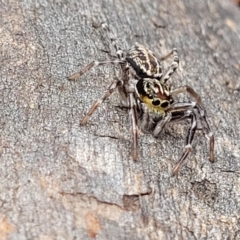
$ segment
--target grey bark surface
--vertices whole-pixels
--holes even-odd
[[[0,92],[0,154],[0,239],[143,239],[240,239],[240,125],[239,121],[240,101],[240,16],[239,9],[227,0],[217,1],[169,1],[165,0],[113,1],[60,1],[5,1],[1,3],[0,14]],[[131,139],[129,117],[126,109],[122,109],[119,94],[115,94],[95,112],[86,126],[80,126],[79,122],[95,100],[99,98],[115,76],[119,75],[119,67],[107,66],[93,69],[75,82],[66,81],[66,77],[95,59],[109,59],[114,53],[104,32],[96,26],[98,22],[106,22],[117,36],[121,47],[127,50],[137,41],[146,45],[159,56],[163,56],[175,47],[179,50],[180,66],[169,82],[175,87],[187,84],[193,87],[201,96],[207,112],[210,124],[215,136],[215,163],[210,164],[208,142],[200,131],[195,135],[193,152],[177,177],[172,177],[171,172],[183,149],[187,123],[178,123],[170,125],[158,139],[147,133],[140,134],[139,145],[139,159],[135,163],[131,158]],[[189,99],[183,95],[181,99]]]

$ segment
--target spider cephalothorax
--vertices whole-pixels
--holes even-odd
[[[152,129],[153,135],[157,137],[168,123],[176,121],[189,120],[191,124],[188,130],[185,142],[185,149],[173,171],[174,175],[177,173],[192,149],[192,142],[199,121],[201,124],[201,129],[206,136],[210,141],[210,161],[214,162],[214,137],[211,131],[205,116],[205,111],[202,105],[200,96],[189,86],[182,86],[172,90],[167,82],[178,66],[179,61],[177,49],[173,49],[168,55],[159,60],[153,53],[153,52],[143,45],[136,42],[124,57],[124,52],[118,47],[116,39],[105,23],[101,25],[107,33],[117,53],[118,59],[102,61],[93,61],[79,72],[72,75],[67,79],[73,80],[85,73],[93,67],[108,64],[119,64],[122,71],[122,78],[113,80],[106,92],[100,99],[96,101],[81,122],[82,125],[86,124],[90,117],[99,105],[105,100],[118,88],[124,100],[126,100],[130,110],[132,129],[132,136],[133,140],[132,149],[132,159],[137,160],[138,144],[138,116],[141,116],[142,126],[147,129]],[[196,101],[190,101],[178,102],[174,101],[174,96],[180,93],[186,93],[190,94]],[[173,56],[173,61],[168,69],[164,74],[161,62],[170,56]]]
[[[174,101],[170,93],[170,88],[168,85],[162,84],[159,80],[155,79],[154,79],[144,78],[146,79],[141,79],[137,82],[136,87],[136,92],[140,100],[147,105],[148,108],[152,111],[159,114],[164,115],[166,109],[170,107],[170,106]]]

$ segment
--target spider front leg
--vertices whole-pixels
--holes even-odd
[[[191,143],[195,132],[197,128],[196,113],[198,116],[202,126],[202,130],[207,138],[210,140],[210,161],[214,163],[214,137],[212,132],[211,131],[205,115],[205,111],[202,106],[197,103],[193,102],[191,103],[176,103],[170,111],[172,112],[172,117],[171,122],[176,121],[180,121],[187,118],[191,117],[191,128],[189,128],[188,133],[186,140],[186,148],[187,148],[180,159],[176,167],[174,168],[173,173],[176,174],[179,170],[187,156],[190,153],[191,149]]]
[[[198,111],[200,118],[200,119],[202,126],[203,129],[202,129],[205,134],[206,138],[209,139],[210,145],[210,156],[209,160],[212,162],[214,162],[214,137],[213,133],[212,133],[208,123],[206,119],[205,112],[205,111],[202,106],[198,105],[197,106]]]
[[[193,88],[192,88],[187,85],[183,86],[182,86],[175,89],[170,92],[170,93],[172,96],[177,95],[177,94],[186,92],[190,94],[197,102],[200,106],[202,104],[201,99],[201,97],[195,92]]]
[[[193,111],[189,110],[188,111],[189,116],[191,119],[191,126],[189,127],[185,142],[185,150],[182,155],[178,161],[177,165],[175,166],[173,170],[173,174],[176,175],[178,172],[180,168],[183,164],[185,160],[189,154],[192,150],[192,142],[197,126],[197,120],[196,115]]]
[[[196,115],[193,109],[197,106],[195,102],[183,102],[181,103],[177,103],[171,106],[171,108],[167,109],[165,115],[161,121],[159,121],[155,128],[153,132],[154,136],[155,136],[159,135],[168,122],[181,121],[185,119],[191,118],[191,126],[188,130],[188,133],[185,142],[185,150],[182,155],[178,161],[177,165],[174,167],[173,172],[174,175],[177,174],[181,166],[183,165],[184,161],[192,150],[192,145],[191,145],[197,126],[197,120]]]
[[[122,64],[125,62],[120,60],[119,60],[115,59],[117,60],[112,60],[100,61],[96,61],[96,60],[92,62],[85,67],[80,71],[75,73],[68,77],[68,80],[74,80],[90,70],[91,68],[103,65],[112,64]]]
[[[166,110],[164,117],[157,123],[154,129],[153,134],[156,137],[160,134],[166,125],[167,123],[175,121],[180,121],[185,119],[189,116],[186,111],[195,107],[197,103],[193,102],[182,102],[180,103],[175,103],[175,104],[171,106],[171,108]]]
[[[194,89],[186,85],[187,86],[183,86],[171,91],[171,93],[170,93],[172,96],[177,94],[186,92],[190,94],[197,102],[196,108],[197,108],[202,126],[203,128],[203,132],[204,132],[206,137],[209,139],[210,145],[210,158],[209,158],[211,162],[214,162],[214,137],[212,132],[206,119],[205,112],[204,108],[202,106],[202,102],[200,97],[194,90]]]
[[[154,138],[155,137],[157,137],[162,131],[166,125],[166,124],[170,122],[172,118],[172,116],[171,112],[167,112],[166,114],[161,121],[158,122],[153,131]]]
[[[95,102],[83,119],[82,118],[81,125],[85,125],[89,119],[90,117],[100,104],[108,98],[118,87],[122,85],[122,81],[121,81],[117,79],[113,80],[111,84],[109,86],[107,90],[103,96]]]

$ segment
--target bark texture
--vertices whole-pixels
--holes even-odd
[[[240,239],[240,125],[239,121],[240,101],[240,13],[238,8],[229,0],[197,1],[188,0],[172,1],[167,0],[71,1],[27,1],[2,1],[0,11],[0,155],[0,239],[119,239]],[[131,158],[131,139],[129,117],[126,109],[120,108],[120,97],[116,93],[96,111],[86,126],[80,126],[79,122],[94,101],[100,97],[113,78],[119,74],[119,68],[112,66],[93,69],[75,82],[66,81],[66,77],[95,59],[107,59],[114,54],[107,37],[98,25],[105,21],[118,37],[118,41],[123,49],[128,49],[136,41],[144,44],[154,51],[159,57],[165,55],[174,47],[178,49],[180,57],[180,67],[169,82],[175,87],[187,84],[193,87],[201,96],[207,112],[210,124],[215,136],[215,163],[208,162],[209,146],[202,133],[198,132],[194,140],[194,150],[187,163],[181,170],[177,177],[172,177],[171,172],[182,151],[188,123],[171,124],[158,139],[147,133],[141,134],[139,142],[139,159],[134,163]],[[184,100],[189,97],[181,96]]]

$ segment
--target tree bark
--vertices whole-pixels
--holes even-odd
[[[1,65],[0,96],[0,137],[1,141],[0,182],[0,239],[195,239],[240,239],[240,146],[239,142],[240,134],[239,114],[240,108],[240,16],[239,9],[231,2],[227,0],[200,1],[194,0],[169,1],[165,0],[105,1],[60,1],[55,2],[45,1],[24,1],[2,2],[0,12],[1,19],[0,38]],[[99,98],[113,79],[120,74],[118,66],[106,66],[92,69],[75,82],[68,82],[66,77],[82,68],[95,59],[108,59],[114,56],[114,49],[109,45],[110,40],[99,26],[100,22],[107,22],[112,31],[116,34],[120,46],[127,51],[136,41],[147,46],[159,57],[163,56],[175,47],[179,50],[180,66],[169,82],[174,88],[186,84],[192,87],[202,98],[215,139],[215,163],[209,163],[209,144],[200,130],[196,134],[191,155],[176,177],[172,177],[171,172],[183,150],[188,123],[182,122],[169,125],[164,133],[157,140],[149,133],[141,133],[139,139],[139,156],[137,161],[131,160],[131,125],[127,109],[122,108],[119,94],[114,94],[98,108],[85,126],[80,126],[80,121],[95,100]],[[181,94],[181,99],[188,100],[188,96]],[[166,70],[170,61],[163,63]]]

